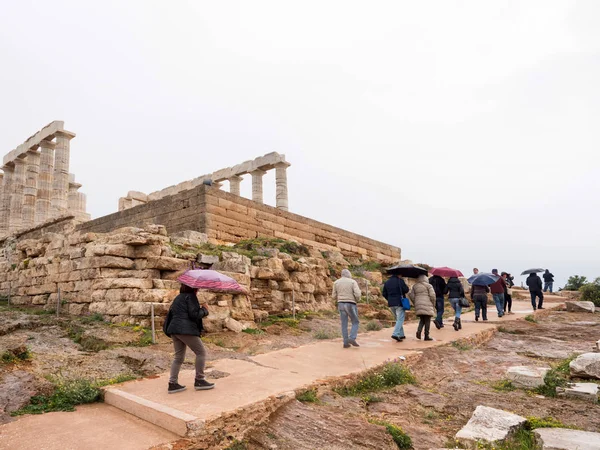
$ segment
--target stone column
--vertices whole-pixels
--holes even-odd
[[[233,194],[240,196],[240,184],[243,179],[241,176],[233,175],[235,176],[230,177],[228,180],[230,184],[230,193]]]
[[[70,140],[76,135],[67,131],[60,131],[56,133],[56,147],[55,151],[53,187],[51,201],[51,216],[55,217],[67,212],[68,208],[69,176],[70,144]]]
[[[35,150],[29,150],[25,157],[26,169],[24,193],[24,199],[22,217],[22,228],[30,228],[34,226],[35,220],[35,215],[38,179],[40,167],[40,154]]]
[[[257,170],[251,172],[252,178],[252,200],[258,203],[263,203],[263,175],[267,172],[258,168]]]
[[[54,155],[55,143],[48,141],[42,141],[40,144],[40,171],[38,179],[38,183],[37,196],[35,210],[35,219],[34,221],[36,225],[44,222],[50,218],[51,208],[51,198],[53,190]]]
[[[281,210],[288,211],[288,198],[287,175],[287,168],[292,164],[285,162],[281,162],[276,164],[275,163],[276,173],[276,207]]]
[[[214,181],[212,181],[211,184],[211,186],[217,189],[221,189],[222,185],[222,183]]]
[[[26,164],[24,158],[16,158],[14,161],[14,171],[12,183],[10,205],[10,211],[9,232],[14,232],[21,229],[23,223],[22,218],[24,198],[25,173],[26,169]]]
[[[6,234],[9,232],[10,214],[10,202],[12,186],[12,182],[14,171],[14,167],[6,165],[2,167],[3,173],[3,185],[1,201],[0,206],[0,234]]]
[[[89,216],[86,212],[86,198],[85,194],[77,191],[82,185],[76,182],[74,174],[70,174],[69,179],[70,179],[69,186],[68,206],[69,212],[73,214],[78,220],[89,220]]]

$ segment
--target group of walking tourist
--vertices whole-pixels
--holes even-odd
[[[465,285],[461,282],[462,272],[448,268],[433,268],[429,279],[427,270],[417,266],[407,265],[388,269],[390,276],[383,285],[382,292],[395,319],[395,324],[391,338],[398,342],[405,340],[404,323],[407,310],[413,309],[419,321],[416,333],[416,338],[431,342],[431,322],[438,329],[444,328],[445,295],[454,313],[453,329],[457,331],[462,329],[461,316],[463,308],[471,306],[465,294]],[[202,280],[210,272],[222,277],[217,271],[187,271],[179,280],[181,284],[179,295],[174,299],[163,326],[163,332],[173,340],[174,354],[168,385],[168,393],[180,392],[186,389],[178,380],[180,370],[185,358],[186,349],[190,348],[195,353],[195,371],[194,390],[211,390],[216,385],[205,380],[206,351],[200,337],[203,330],[202,319],[209,315],[208,304],[199,302],[197,295],[198,287],[214,286],[218,279]],[[468,280],[470,287],[470,297],[474,304],[475,320],[488,321],[487,309],[488,293],[491,293],[499,318],[512,313],[512,292],[514,276],[494,269],[490,274],[482,274],[474,267],[473,274]],[[348,269],[343,269],[339,279],[333,283],[332,299],[336,302],[340,316],[344,348],[358,347],[359,314],[357,305],[361,298],[361,290]],[[533,310],[543,309],[543,291],[552,291],[553,275],[546,269],[544,276],[545,286],[537,274],[544,269],[532,269],[523,273],[529,274],[526,282],[530,292]],[[235,281],[224,281],[223,288],[231,289]],[[413,279],[411,289],[404,277]]]

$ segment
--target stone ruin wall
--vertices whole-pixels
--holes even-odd
[[[290,255],[273,248],[263,248],[250,259],[232,249],[219,255],[204,254],[200,249],[208,239],[207,235],[191,231],[168,235],[164,225],[148,225],[143,228],[126,227],[106,233],[78,231],[76,220],[60,220],[50,226],[30,231],[3,241],[0,257],[0,293],[16,305],[35,305],[52,310],[56,309],[60,289],[61,311],[73,315],[100,314],[115,324],[123,322],[150,326],[150,312],[152,303],[160,324],[179,288],[176,277],[191,265],[193,259],[234,278],[247,289],[248,295],[199,291],[199,298],[209,304],[211,313],[205,324],[207,331],[219,331],[225,328],[238,332],[273,314],[290,314],[294,303],[297,311],[334,310],[330,295],[333,281],[331,275],[352,263],[361,264],[358,258],[344,258],[340,252],[323,252],[305,248],[306,256]],[[371,301],[384,304],[380,296],[381,272],[366,272],[358,281],[365,297],[368,290]],[[390,312],[382,311],[376,314],[387,317]]]
[[[140,227],[150,224],[158,224],[166,226],[170,233],[192,230],[207,234],[210,243],[235,243],[241,240],[252,239],[259,237],[278,238],[295,241],[312,248],[323,251],[340,252],[346,257],[376,260],[390,264],[397,263],[400,259],[400,249],[396,247],[292,213],[225,192],[211,186],[201,185],[195,188],[84,223],[77,228],[82,231],[97,232],[107,232],[116,228],[131,226]]]
[[[80,221],[90,220],[86,211],[86,195],[77,191],[82,185],[75,182],[75,176],[69,172],[70,160],[70,142],[76,135],[64,129],[63,121],[54,121],[37,132],[16,148],[5,155],[3,159],[2,173],[0,173],[0,236],[11,234],[40,225],[60,217],[70,216]]]

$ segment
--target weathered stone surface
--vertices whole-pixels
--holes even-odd
[[[539,428],[534,431],[536,442],[541,446],[542,450],[600,450],[600,433],[589,432],[569,429],[555,428]]]
[[[214,264],[219,262],[219,257],[216,255],[211,255],[199,254],[197,259],[199,263],[208,264]]]
[[[155,269],[171,271],[175,271],[184,270],[190,268],[190,262],[187,260],[175,258],[159,257],[153,257],[147,259],[146,269]]]
[[[595,313],[595,306],[593,302],[587,301],[565,301],[567,311],[572,312],[584,312]]]
[[[229,330],[238,333],[243,332],[241,331],[245,328],[244,327],[241,323],[234,319],[230,317],[227,317],[224,322],[224,326]]]
[[[595,345],[595,347],[594,351],[596,352],[600,352],[600,340],[598,340]]]
[[[571,398],[576,398],[592,402],[597,404],[598,398],[598,388],[599,386],[595,383],[571,383],[567,388],[561,388],[557,387],[557,391],[559,395]]]
[[[222,260],[213,264],[212,269],[214,270],[230,272],[234,272],[238,273],[249,274],[249,270],[251,263],[250,259],[247,257],[236,253],[230,252],[222,252]]]
[[[473,442],[480,440],[482,441],[491,442],[503,440],[523,426],[526,421],[526,418],[501,410],[484,406],[477,406],[477,407],[470,420],[456,435],[456,439]]]
[[[545,376],[550,369],[551,368],[545,368],[521,366],[515,366],[509,368],[506,373],[507,377],[512,383],[514,386],[522,388],[535,388],[544,385],[544,380]]]
[[[570,370],[571,376],[583,378],[591,378],[600,379],[600,353],[586,353],[581,355],[580,355],[570,363]]]

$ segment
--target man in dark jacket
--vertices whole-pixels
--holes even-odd
[[[405,339],[403,325],[405,318],[405,312],[402,306],[402,300],[409,291],[409,289],[404,280],[398,275],[392,275],[385,283],[382,290],[383,297],[388,301],[388,305],[390,308],[396,319],[395,327],[391,338],[399,342]]]
[[[504,297],[506,282],[501,276],[497,281],[490,286],[490,290],[492,294],[497,310],[499,318],[503,317],[504,313]],[[498,276],[498,269],[493,269],[491,274]]]
[[[544,274],[543,275],[544,283],[544,287],[543,292],[547,292],[548,289],[551,294],[553,291],[553,287],[554,275],[547,269],[546,269]]]
[[[487,294],[490,290],[487,286],[473,285],[471,289],[471,298],[474,302],[475,306],[475,320],[478,321],[481,313],[483,321],[487,321]]]
[[[200,339],[202,328],[202,318],[208,315],[207,304],[200,305],[196,295],[197,289],[181,284],[180,293],[173,301],[163,326],[164,333],[173,340],[175,355],[171,368],[168,389],[169,394],[182,391],[186,388],[178,383],[178,375],[185,358],[186,347],[190,348],[196,355],[195,364],[196,373],[194,386],[195,390],[205,390],[214,388],[214,383],[206,382],[204,374],[206,351]]]
[[[529,289],[530,293],[532,306],[534,311],[536,310],[536,297],[540,298],[539,299],[537,309],[543,309],[543,301],[542,282],[540,277],[535,273],[531,273],[526,280],[526,283]]]
[[[438,330],[444,326],[443,322],[444,302],[444,294],[447,293],[447,286],[445,281],[442,277],[437,275],[433,275],[433,276],[429,278],[429,282],[432,286],[434,290],[436,297],[436,319],[434,319],[434,324]]]

